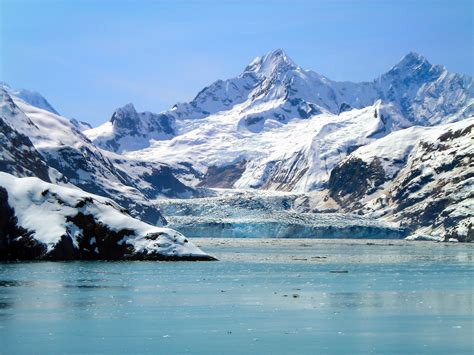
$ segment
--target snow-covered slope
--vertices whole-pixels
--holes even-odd
[[[50,112],[59,115],[59,114],[45,98],[41,94],[37,92],[24,89],[13,89],[7,84],[3,82],[0,82],[0,88],[1,88],[8,92],[9,95],[21,99],[29,104],[33,106]]]
[[[330,170],[346,155],[356,148],[375,140],[381,135],[400,128],[407,124],[393,106],[378,101],[372,106],[335,115],[329,113],[316,116],[311,119],[296,119],[284,125],[274,122],[257,134],[247,130],[236,129],[239,117],[234,110],[222,112],[200,120],[196,128],[167,141],[154,142],[150,148],[125,154],[125,157],[147,161],[164,161],[173,166],[183,179],[192,184],[207,187],[217,187],[215,181],[222,182],[223,177],[227,182],[219,187],[251,188],[299,191],[307,191],[324,186],[328,179]],[[192,167],[193,173],[186,167]]]
[[[308,191],[325,188],[331,169],[353,150],[397,130],[416,125],[429,126],[463,119],[473,112],[473,98],[472,77],[449,73],[445,67],[431,64],[424,57],[411,52],[386,73],[371,82],[355,83],[333,81],[315,72],[302,69],[280,49],[252,61],[238,77],[216,82],[205,88],[189,103],[177,104],[170,110],[155,116],[164,117],[172,129],[167,136],[155,134],[164,131],[162,127],[139,114],[129,105],[118,111],[120,117],[126,117],[131,127],[118,129],[115,117],[102,126],[83,132],[104,149],[121,152],[128,158],[171,164],[174,170],[187,182],[198,186],[273,189],[293,191]],[[150,123],[155,127],[156,133],[150,129]]]
[[[474,119],[470,118],[459,122],[433,127],[413,127],[393,133],[353,152],[332,170],[329,182],[329,197],[336,201],[344,212],[357,212],[374,217],[384,216],[414,229],[417,234],[430,234],[439,236],[443,239],[455,238],[461,240],[474,240]]]
[[[169,228],[159,228],[134,219],[121,207],[109,199],[87,193],[75,188],[69,188],[47,183],[37,178],[18,178],[6,173],[0,173],[0,206],[2,213],[0,217],[0,260],[33,259],[54,259],[59,260],[82,259],[91,259],[178,260],[182,259],[193,260],[212,260],[212,258],[195,246],[179,233]]]

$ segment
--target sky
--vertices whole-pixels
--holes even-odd
[[[38,91],[64,116],[86,121],[96,126],[108,120],[115,109],[132,101],[139,111],[161,112],[178,102],[188,102],[203,88],[216,80],[237,76],[252,59],[276,48],[282,48],[301,68],[314,70],[334,80],[368,81],[389,70],[406,53],[414,51],[426,56],[431,63],[445,65],[450,71],[474,75],[474,52],[473,35],[474,1],[402,1],[316,1],[260,1],[162,1],[78,0],[74,1],[44,0],[0,0],[0,79],[14,88],[24,88]]]

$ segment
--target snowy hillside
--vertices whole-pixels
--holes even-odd
[[[474,117],[458,122],[429,128],[415,127],[396,132],[357,150],[341,162],[331,173],[329,184],[329,196],[336,201],[343,211],[357,212],[374,217],[384,216],[416,230],[416,233],[437,235],[444,239],[455,238],[461,240],[474,240],[474,131]]]
[[[0,173],[0,204],[2,213],[0,219],[0,260],[35,259],[51,259],[56,260],[87,259],[180,260],[212,260],[212,258],[188,241],[183,235],[169,228],[160,228],[142,222],[131,217],[119,206],[109,199],[86,193],[78,189],[63,187],[45,182],[36,178],[18,178],[6,173]]]

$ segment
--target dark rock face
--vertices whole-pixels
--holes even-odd
[[[0,187],[0,261],[13,260],[32,260],[37,259],[46,253],[46,246],[36,240],[31,236],[32,232],[26,230],[18,226],[18,222],[13,210],[8,203],[8,192],[2,187]]]
[[[125,243],[120,244],[119,241],[126,236],[133,235],[135,231],[128,229],[124,229],[117,232],[111,230],[105,225],[98,221],[96,221],[92,215],[86,215],[80,212],[72,217],[68,217],[66,221],[71,222],[83,231],[83,235],[78,241],[78,248],[74,247],[70,237],[63,236],[61,240],[47,256],[48,259],[59,260],[118,260],[125,259],[133,255],[133,247]]]
[[[368,194],[375,192],[378,186],[382,185],[385,181],[385,172],[379,159],[376,158],[369,164],[358,158],[352,158],[333,168],[331,172],[328,184],[328,188],[330,192],[330,196],[346,210],[349,204],[357,203],[357,200]]]
[[[241,161],[241,162],[234,164],[220,167],[216,166],[209,167],[205,175],[201,181],[198,185],[200,187],[231,188],[232,188],[234,183],[240,178],[245,170],[246,165],[246,161]]]
[[[297,108],[298,113],[301,118],[306,119],[314,115],[321,113],[321,111],[315,104],[306,102],[306,101],[301,99],[297,97],[292,98],[288,100],[289,105]],[[295,90],[290,87],[286,88],[290,93],[291,91]]]
[[[141,176],[144,180],[152,185],[152,189],[143,189],[143,191],[148,198],[155,198],[161,195],[168,197],[173,197],[188,193],[191,195],[195,192],[192,189],[185,185],[179,180],[175,177],[171,168],[165,165],[162,165],[155,168],[152,168],[151,173],[146,173]]]
[[[474,125],[473,125],[468,126],[468,127],[454,131],[450,130],[446,132],[439,137],[440,142],[447,142],[461,137],[470,135],[474,126]]]
[[[152,127],[165,133],[166,134],[170,135],[174,135],[175,133],[173,126],[174,122],[174,118],[171,117],[165,114],[157,114],[159,115],[154,115],[154,123],[155,123]]]
[[[406,177],[401,180],[399,185],[395,187],[392,193],[392,198],[398,205],[395,211],[400,211],[424,199],[424,196],[409,196],[412,194],[422,189],[427,183],[431,182],[434,178],[432,174],[424,175],[422,177],[422,172],[418,169],[414,168]]]
[[[348,104],[344,102],[340,105],[339,111],[339,115],[340,114],[344,112],[352,110],[352,107]]]
[[[115,127],[133,132],[137,130],[139,126],[139,118],[137,113],[133,105],[129,104],[123,108],[116,110],[112,115],[110,121]]]
[[[467,227],[468,229],[467,234],[461,234],[454,228],[452,228],[448,229],[446,234],[445,235],[445,241],[450,241],[448,240],[452,238],[457,240],[461,242],[473,242],[474,240],[474,227],[473,223],[469,223]]]
[[[50,182],[48,171],[48,167],[41,156],[35,148],[29,138],[13,129],[0,117],[0,171],[10,173],[20,177],[31,176],[37,177],[47,182]]]

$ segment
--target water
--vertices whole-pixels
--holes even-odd
[[[297,240],[220,240],[198,239],[197,243],[222,261],[169,263],[157,262],[55,262],[0,264],[0,353],[164,353],[242,354],[349,353],[411,353],[448,354],[473,352],[473,245],[391,241]],[[349,271],[345,273],[334,273],[330,271]]]

